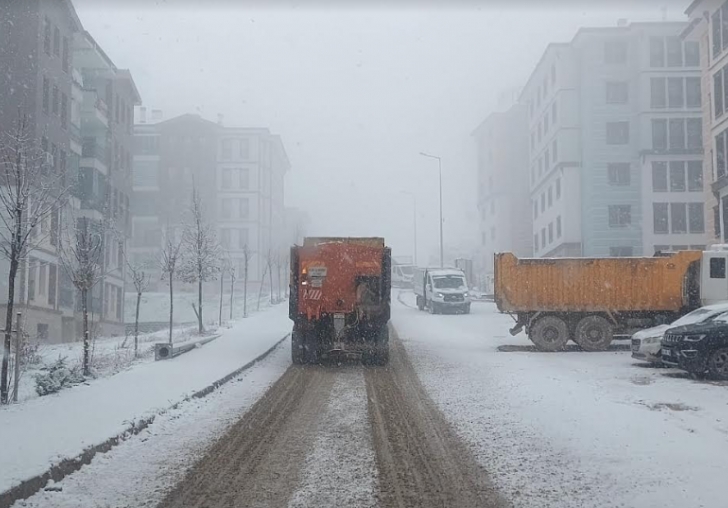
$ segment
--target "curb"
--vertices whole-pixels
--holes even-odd
[[[19,484],[0,494],[0,508],[10,508],[15,502],[27,499],[43,489],[50,479],[56,482],[77,471],[84,465],[90,464],[96,454],[107,452],[117,445],[147,428],[154,422],[155,418],[177,408],[188,400],[205,397],[267,357],[283,343],[291,334],[287,334],[267,350],[260,355],[236,370],[215,381],[206,387],[187,396],[169,407],[165,408],[150,416],[132,423],[121,433],[108,439],[101,443],[87,448],[80,454],[72,458],[67,458],[52,466],[43,473],[23,481]]]

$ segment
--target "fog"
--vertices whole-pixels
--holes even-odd
[[[470,134],[478,124],[524,84],[548,43],[570,40],[580,26],[614,26],[620,17],[633,21],[684,19],[685,1],[639,2],[640,10],[632,10],[637,2],[551,2],[546,10],[534,1],[461,3],[445,8],[432,4],[400,3],[386,9],[383,4],[351,4],[345,9],[331,4],[275,3],[273,8],[250,2],[187,3],[179,1],[135,2],[80,0],[75,3],[82,23],[120,68],[130,68],[147,108],[162,109],[166,118],[193,111],[213,121],[222,113],[225,125],[266,127],[281,135],[293,168],[286,180],[286,204],[308,211],[312,220],[309,235],[382,235],[399,255],[413,252],[412,199],[402,191],[417,193],[419,259],[426,260],[438,252],[438,193],[437,162],[418,155],[422,150],[442,157],[445,249],[474,247],[477,241],[474,146]]]

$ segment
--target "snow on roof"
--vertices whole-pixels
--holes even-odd
[[[450,269],[446,268],[442,269],[439,268],[435,269],[429,269],[428,272],[433,276],[464,276],[464,271],[457,269]]]

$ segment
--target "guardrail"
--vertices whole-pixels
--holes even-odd
[[[203,339],[178,346],[168,343],[155,343],[155,361],[166,360],[171,359],[208,343],[220,337],[222,334],[217,334]]]

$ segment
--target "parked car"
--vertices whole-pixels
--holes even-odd
[[[708,374],[717,379],[728,380],[728,311],[706,322],[697,323],[671,328],[666,331],[661,343],[662,360],[664,364],[682,369],[696,376]]]
[[[639,360],[655,364],[662,364],[661,341],[666,331],[671,328],[697,323],[701,323],[709,321],[724,313],[728,312],[728,303],[721,303],[702,307],[695,310],[678,319],[671,324],[665,324],[639,331],[632,335],[631,343],[632,357]]]

